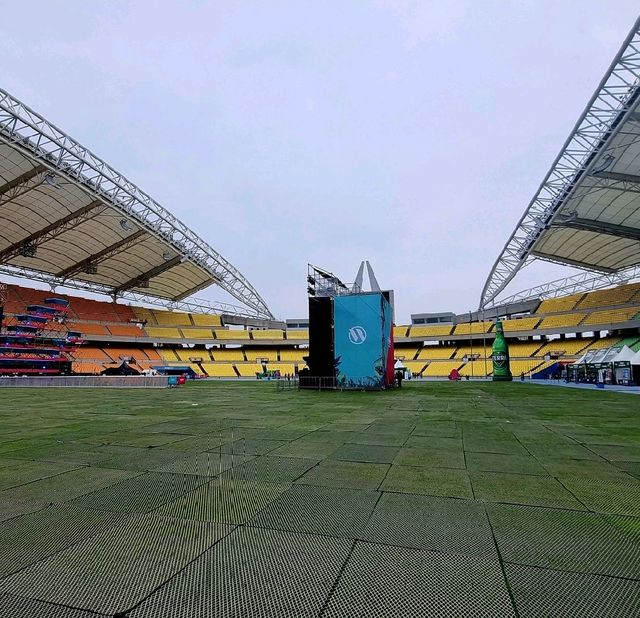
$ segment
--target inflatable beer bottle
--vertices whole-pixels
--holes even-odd
[[[493,365],[493,381],[512,381],[512,376],[509,364],[509,356],[508,345],[505,339],[501,322],[497,320],[495,327],[495,338],[492,349]]]

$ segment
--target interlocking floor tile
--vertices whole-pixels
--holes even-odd
[[[483,504],[468,500],[405,494],[384,493],[361,535],[362,539],[370,542],[484,557],[498,559],[491,530]]]
[[[155,513],[181,518],[232,524],[244,523],[264,508],[281,494],[288,489],[289,484],[277,484],[258,481],[249,481],[220,478],[207,483],[167,504],[160,507]]]
[[[379,489],[385,491],[469,498],[473,498],[469,477],[466,470],[462,470],[443,468],[416,467],[393,465]]]
[[[297,458],[278,457],[269,455],[255,458],[245,463],[230,469],[223,473],[221,477],[227,479],[237,479],[251,481],[262,481],[276,483],[290,483],[302,475],[311,468],[317,464],[316,460]]]
[[[0,594],[0,616],[11,618],[96,618],[95,613],[72,608],[61,605],[46,603],[42,601],[5,594]]]
[[[314,618],[318,616],[328,595],[349,552],[351,541],[341,539],[254,528],[239,528],[186,568],[168,584],[152,595],[130,614],[131,618],[156,618],[167,614],[174,618],[241,618],[248,617],[273,618]]]
[[[163,473],[152,473],[144,474],[132,479],[126,480],[98,491],[83,496],[73,501],[72,504],[89,508],[107,511],[126,512],[148,512],[189,492],[208,481],[208,478],[191,475]]]
[[[510,562],[556,569],[640,579],[640,530],[620,521],[618,527],[604,516],[593,513],[531,507],[521,507],[502,505],[488,505],[487,509],[503,560]]]
[[[391,463],[394,459],[400,447],[363,444],[359,444],[347,443],[340,447],[331,455],[331,459],[348,461],[352,461],[370,463]]]
[[[388,464],[363,463],[346,461],[326,460],[311,469],[303,476],[296,481],[301,484],[351,488],[358,489],[377,489],[389,468]]]
[[[574,509],[585,509],[556,479],[550,477],[515,474],[507,474],[484,472],[471,472],[471,478],[476,498],[488,502],[497,502],[543,506]]]
[[[389,616],[422,618],[426,616],[445,617],[503,617],[515,616],[498,561],[413,549],[382,546],[358,542],[322,615],[327,617],[358,618]]]
[[[0,591],[20,596],[30,596],[46,602],[64,604],[83,609],[109,614],[125,611],[140,601],[231,530],[224,525],[143,515],[136,515],[102,533],[8,577],[0,582]]]
[[[50,506],[42,510],[17,517],[0,524],[0,578],[14,572],[111,527],[125,520],[125,516],[77,508],[67,505],[61,504]]]
[[[368,520],[379,497],[378,492],[373,491],[304,485],[294,485],[253,519],[250,524],[260,527],[354,538],[361,532]]]
[[[617,618],[636,617],[640,615],[640,582],[608,577],[543,569],[525,566],[506,564],[505,569],[520,618]]]

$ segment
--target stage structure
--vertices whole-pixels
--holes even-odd
[[[381,290],[370,265],[366,262],[371,290],[363,291],[363,280],[365,261],[361,263],[355,283],[348,285],[328,271],[309,265],[307,278],[309,302],[309,355],[307,359],[308,370],[300,373],[300,388],[357,389],[383,389],[394,384],[393,321],[393,291]]]

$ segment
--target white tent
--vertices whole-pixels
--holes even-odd
[[[609,361],[615,363],[623,361],[630,362],[631,360],[636,354],[632,349],[625,345],[617,354],[617,355]]]
[[[634,355],[631,359],[630,362],[631,365],[640,365],[640,348]]]

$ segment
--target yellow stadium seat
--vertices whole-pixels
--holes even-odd
[[[192,349],[176,348],[175,352],[180,360],[185,361],[189,361],[193,358],[198,358],[202,359],[202,362],[206,362],[210,360],[210,357],[206,349]]]
[[[136,318],[142,322],[146,322],[151,325],[157,324],[155,317],[152,311],[149,309],[138,307],[131,307],[134,313]]]
[[[605,338],[595,339],[586,347],[584,351],[591,349],[600,349],[613,347],[623,340],[619,337],[603,337]]]
[[[537,329],[543,329],[560,328],[573,326],[577,326],[585,318],[586,314],[584,313],[569,313],[565,314],[554,315],[545,317],[539,325]]]
[[[216,329],[213,331],[217,340],[249,340],[249,331],[241,329]]]
[[[562,340],[558,339],[553,340],[545,344],[540,350],[536,352],[536,357],[543,357],[547,354],[558,352],[563,356],[575,356],[585,348],[591,341],[591,339],[570,338]]]
[[[284,339],[284,331],[276,329],[265,329],[263,330],[254,330],[250,331],[251,337],[255,340],[261,340]]]
[[[309,349],[280,349],[279,355],[281,361],[303,362],[303,356],[307,356],[309,353]]]
[[[581,309],[584,308],[603,307],[626,304],[629,303],[640,289],[640,283],[623,285],[612,288],[594,291],[587,294],[577,307]]]
[[[515,380],[523,373],[527,376],[537,368],[544,364],[544,358],[531,358],[533,359],[521,360],[510,360],[510,370]]]
[[[570,310],[575,308],[577,304],[583,297],[585,293],[578,293],[568,296],[543,300],[536,312],[538,314],[543,314],[556,313]]]
[[[448,377],[452,369],[458,369],[462,365],[462,361],[431,361],[422,372],[422,376],[435,377]]]
[[[490,332],[495,323],[491,322],[476,322],[464,323],[465,322],[456,324],[453,333],[454,335],[458,335],[481,334]]]
[[[456,349],[454,346],[425,346],[420,349],[417,359],[422,360],[426,360],[437,359],[441,360],[450,359],[454,353]]]
[[[231,363],[202,363],[203,368],[209,376],[216,377],[237,377],[234,367]]]
[[[304,329],[296,330],[298,329],[286,330],[286,338],[289,339],[304,340],[308,340],[309,336],[309,331]]]
[[[415,374],[421,374],[424,367],[426,363],[422,361],[403,361],[404,366],[410,371]]]
[[[468,362],[461,368],[459,372],[461,376],[480,377],[485,377],[491,375],[493,371],[493,365],[491,359],[483,360],[476,360]]]
[[[194,339],[213,339],[213,334],[211,329],[201,328],[190,328],[182,327],[180,330],[185,338]]]
[[[513,342],[509,343],[509,353],[511,358],[524,358],[534,356],[538,349],[546,342],[540,341],[535,341],[531,342]]]
[[[530,330],[534,329],[540,320],[540,317],[526,317],[528,318],[523,318],[506,320],[502,322],[504,332],[509,332]]]
[[[215,361],[244,361],[245,357],[242,348],[235,348],[231,349],[227,348],[223,349],[217,348],[212,348],[210,352],[212,356]]]
[[[168,362],[173,361],[180,360],[178,356],[175,351],[171,348],[158,348],[158,352],[160,356],[163,360]]]
[[[437,325],[422,326],[412,325],[409,331],[409,337],[435,337],[449,335],[453,328],[453,324],[441,324]]]
[[[420,348],[417,346],[407,346],[403,344],[394,346],[394,356],[396,359],[409,360],[413,360],[417,353]]]
[[[281,374],[295,374],[295,368],[294,363],[270,362],[267,366],[268,371],[277,371],[279,370]]]
[[[153,313],[156,319],[157,324],[163,326],[190,326],[191,322],[188,313],[158,310],[154,310]]]
[[[177,328],[157,327],[147,327],[143,328],[148,337],[161,340],[170,339],[182,339],[182,336],[180,332]]]
[[[401,326],[394,326],[393,329],[393,335],[394,339],[403,337],[402,338],[407,336],[407,332],[409,328],[409,326],[403,325]]]
[[[202,314],[192,313],[191,316],[194,325],[201,327],[219,327],[222,325],[221,316],[217,315]]]
[[[270,361],[277,361],[277,348],[257,348],[245,347],[245,354],[248,361],[255,361],[258,359],[267,359]]]
[[[596,311],[590,314],[589,314],[583,324],[609,324],[620,323],[632,320],[640,311],[640,307],[632,307],[623,309]]]
[[[247,363],[243,364],[237,363],[234,365],[241,377],[255,377],[256,373],[262,373],[263,369],[261,364],[253,364]]]
[[[462,346],[457,349],[453,358],[462,359],[466,356],[470,357],[477,355],[482,358],[490,356],[492,351],[492,341],[490,340],[486,341],[486,345],[480,340],[472,346]]]

